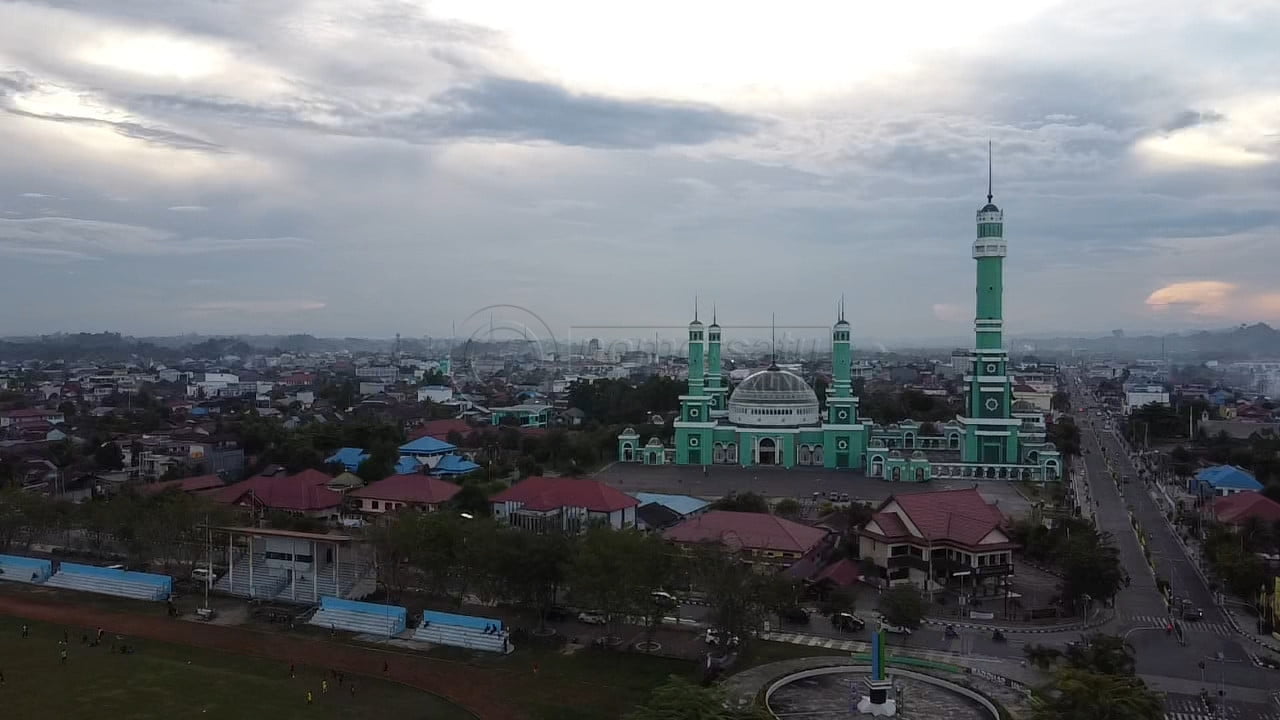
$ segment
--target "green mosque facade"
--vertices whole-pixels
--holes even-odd
[[[773,364],[731,388],[721,365],[722,329],[714,318],[709,326],[695,318],[688,326],[688,387],[675,423],[672,447],[653,437],[644,442],[631,427],[618,436],[618,457],[621,462],[657,465],[817,468],[856,472],[890,481],[921,482],[937,478],[1055,481],[1061,478],[1061,457],[1047,440],[1040,412],[1020,412],[1014,402],[1008,356],[1003,344],[1003,262],[1008,250],[1003,231],[1003,212],[993,203],[989,187],[987,203],[977,212],[977,233],[971,251],[976,264],[975,340],[964,379],[966,388],[963,414],[946,423],[934,423],[931,435],[922,434],[922,424],[910,421],[881,426],[859,415],[859,399],[853,393],[851,328],[842,306],[831,332],[832,379],[823,411],[814,390],[802,378]]]

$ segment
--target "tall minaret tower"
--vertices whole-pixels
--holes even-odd
[[[679,397],[681,404],[681,417],[674,422],[677,463],[693,465],[709,464],[712,460],[712,430],[716,423],[711,417],[712,396],[707,392],[705,381],[705,363],[704,350],[706,343],[706,328],[698,319],[695,299],[695,317],[688,327],[688,394]],[[715,349],[718,355],[718,342]],[[718,337],[719,327],[715,331]]]
[[[972,358],[972,374],[965,377],[968,385],[965,412],[959,421],[966,426],[966,440],[962,455],[965,462],[1001,464],[1018,463],[1019,457],[1017,429],[1021,422],[1011,416],[1012,393],[1010,379],[1007,374],[1008,357],[1003,347],[1003,261],[1007,254],[1007,245],[1003,235],[1003,213],[993,202],[991,155],[989,146],[988,190],[987,203],[977,211],[977,235],[972,247],[972,255],[976,262],[976,290],[975,343]]]
[[[844,316],[844,304],[842,299],[839,306],[837,320],[832,330],[832,384],[828,391],[827,403],[828,409],[828,425],[851,425],[856,423],[857,398],[853,396],[851,377],[851,327]]]
[[[724,385],[722,372],[721,355],[721,328],[718,324],[715,309],[713,305],[713,321],[707,328],[707,366],[705,382],[706,394],[711,397],[711,417],[727,416],[726,396],[728,388]]]

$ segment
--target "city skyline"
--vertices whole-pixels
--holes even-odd
[[[1166,332],[1280,320],[1280,298],[1269,269],[1280,263],[1274,188],[1280,186],[1272,44],[1280,12],[1268,3],[994,3],[978,13],[941,4],[930,11],[803,2],[785,15],[716,5],[610,14],[583,3],[553,3],[534,9],[496,2],[411,4],[295,2],[183,6],[154,2],[111,5],[70,1],[0,7],[0,164],[0,256],[9,272],[0,324],[2,335],[110,329],[134,335],[300,333],[331,337],[445,336],[469,308],[491,302],[534,308],[550,327],[687,323],[693,294],[733,310],[733,324],[758,323],[772,314],[817,326],[844,294],[855,337],[910,340],[963,338],[971,316],[971,222],[986,190],[986,142],[994,143],[996,202],[1006,211],[1008,334],[1100,334],[1119,327]]]

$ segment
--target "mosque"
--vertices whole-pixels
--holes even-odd
[[[701,466],[734,465],[745,467],[811,467],[856,471],[889,481],[921,482],[936,478],[977,478],[1055,482],[1061,478],[1061,456],[1047,439],[1042,413],[1015,405],[1003,338],[1003,261],[1007,253],[1002,212],[994,203],[989,185],[986,205],[977,211],[977,230],[971,253],[976,263],[975,343],[967,362],[965,401],[963,413],[952,421],[925,426],[913,420],[882,426],[858,414],[859,398],[853,394],[851,328],[842,308],[831,332],[833,370],[824,413],[813,389],[801,377],[773,364],[731,388],[721,366],[721,329],[715,319],[706,327],[696,318],[688,326],[688,391],[680,397],[680,415],[674,423],[674,447],[665,446],[657,436],[640,445],[640,436],[630,427],[617,437],[620,462]]]

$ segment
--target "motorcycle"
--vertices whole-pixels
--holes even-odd
[[[958,637],[958,633],[954,626],[948,624],[944,629],[944,636],[949,639]]]
[[[996,642],[1004,642],[1006,639],[1003,633],[997,630],[992,633],[992,640]]]

